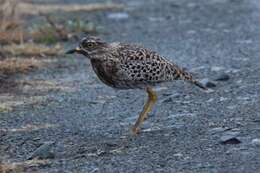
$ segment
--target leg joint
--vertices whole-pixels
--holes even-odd
[[[148,88],[147,91],[149,99],[153,101],[153,102],[157,101],[157,95],[155,91],[154,91],[150,88]]]

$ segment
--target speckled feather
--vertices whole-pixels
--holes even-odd
[[[98,54],[94,55],[97,56],[91,60],[92,65],[99,78],[105,83],[110,86],[117,88],[123,89],[138,88],[143,88],[147,86],[155,85],[162,82],[170,81],[180,79],[184,79],[193,82],[192,76],[188,73],[183,70],[173,63],[170,62],[153,51],[136,45],[125,44],[119,43],[111,43],[106,53]]]
[[[195,84],[201,88],[206,89],[202,85],[192,78],[192,76],[190,73],[186,72],[175,64],[171,62],[164,58],[154,51],[147,49],[137,45],[118,43],[109,43],[101,42],[99,46],[103,48],[96,51],[92,51],[90,58],[92,66],[95,72],[101,81],[110,86],[115,88],[124,89],[141,88],[145,88],[149,86],[153,86],[159,83],[181,79],[189,81]],[[95,38],[91,41],[98,42],[101,40],[95,40]],[[88,42],[92,40],[88,38]]]

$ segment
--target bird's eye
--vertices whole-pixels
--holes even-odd
[[[90,42],[88,44],[87,42],[87,47],[91,48],[95,46],[95,44]]]
[[[82,45],[83,47],[88,48],[93,48],[95,45],[95,43],[91,42],[83,42]]]

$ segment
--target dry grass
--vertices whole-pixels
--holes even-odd
[[[18,2],[17,0],[0,0],[0,30],[4,31],[7,30],[11,30],[17,28],[19,25],[19,15],[16,8],[17,8]]]
[[[1,163],[0,161],[0,173],[39,173],[39,171],[34,170],[30,170],[30,168],[40,167],[41,166],[45,166],[50,164],[50,161],[48,160],[42,160],[34,159],[32,160],[25,161],[21,162],[7,163]]]
[[[54,56],[59,55],[64,53],[63,49],[60,44],[57,44],[53,46],[48,46],[41,44],[29,43],[26,43],[22,44],[13,44],[2,47],[1,51],[3,54],[7,54],[15,56],[44,56],[42,57],[49,56]]]
[[[88,11],[86,12],[101,10],[117,10],[125,8],[122,4],[110,3],[103,3],[81,4],[46,4],[28,3],[27,0],[0,0],[0,44],[21,43],[27,42],[29,40],[33,40],[36,42],[54,43],[60,41],[67,41],[71,37],[76,34],[71,32],[66,24],[61,24],[49,16],[48,15],[53,12],[60,11],[68,12],[81,11]],[[50,27],[45,29],[31,32],[26,31],[26,26],[23,26],[22,15],[42,15],[46,17],[46,23],[48,23]],[[90,24],[85,25],[85,24],[77,28],[82,30],[78,32],[95,32],[95,27],[88,27],[93,25]],[[47,36],[46,38],[43,38],[43,34]]]
[[[43,4],[45,5],[38,4],[24,3],[20,3],[17,5],[17,9],[18,7],[20,13],[25,14],[37,15],[40,14],[47,14],[56,11],[63,11],[67,12],[82,11],[89,11],[87,12],[102,10],[119,10],[124,8],[125,7],[121,4],[109,3],[102,3],[82,4]]]
[[[17,6],[19,1],[17,0],[0,0],[0,43],[5,44],[12,42],[18,43],[16,42],[22,42],[23,38],[22,23],[20,18],[20,14],[17,9]]]
[[[20,31],[1,31],[0,34],[0,43],[3,44],[19,43],[21,43],[28,37],[24,35],[26,34],[25,33]]]
[[[49,13],[59,11],[69,12],[78,11],[83,11],[114,10],[122,9],[123,5],[112,3],[75,4],[44,4],[28,3],[28,0],[0,0],[0,44],[2,44],[0,47],[0,81],[1,79],[1,75],[9,76],[18,73],[25,73],[33,69],[41,66],[40,60],[34,59],[30,57],[40,57],[63,55],[64,51],[60,44],[54,44],[61,41],[65,41],[77,34],[74,33],[85,32],[94,32],[96,28],[90,23],[77,22],[73,23],[75,21],[69,22],[66,20],[62,23],[49,16]],[[22,15],[41,15],[46,17],[45,27],[39,28],[36,30],[29,30],[29,27],[25,26],[22,20]],[[43,43],[52,44],[52,46],[47,46],[43,44],[35,44],[38,43]]]
[[[82,32],[96,32],[96,28],[90,21],[89,23],[77,22],[76,28],[71,28],[71,25],[69,26],[66,20],[62,23],[59,21],[57,21],[48,14],[56,11],[64,11],[66,12],[82,10],[87,11],[105,10],[120,9],[124,7],[120,4],[108,3],[80,4],[72,4],[66,5],[58,4],[60,5],[50,4],[33,4],[24,2],[25,0],[21,1],[15,0],[0,0],[0,44],[23,43],[33,39],[34,42],[49,43],[55,43],[61,41],[66,41],[70,38],[76,35],[72,30],[77,29],[77,33]],[[22,19],[22,14],[27,14],[40,15],[44,16],[46,19],[45,27],[41,27],[36,30],[28,32],[23,24]]]
[[[32,70],[33,69],[37,68],[43,65],[42,64],[42,63],[37,60],[32,58],[28,59],[16,58],[10,58],[0,61],[0,74],[11,76],[9,75],[13,75],[17,73],[26,73]]]
[[[37,30],[34,31],[29,33],[30,32],[12,31],[4,31],[0,32],[0,44],[6,45],[7,44],[22,44],[32,40],[36,43],[46,43],[50,44],[59,42],[60,41],[66,41],[71,37],[73,36],[73,33],[67,32],[65,28],[62,31],[63,27],[58,30],[52,26],[48,25],[49,26],[43,25],[42,27]]]
[[[3,112],[8,112],[12,110],[11,108],[4,105],[0,104],[0,113]],[[1,165],[0,168],[1,169]],[[1,171],[0,172],[1,173]]]
[[[15,164],[1,164],[0,162],[0,173],[23,173],[25,169],[24,168],[23,166]]]

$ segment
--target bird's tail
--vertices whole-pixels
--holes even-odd
[[[206,87],[198,81],[194,79],[193,78],[192,74],[189,73],[183,70],[181,70],[180,73],[180,78],[183,80],[190,82],[194,84],[200,88],[204,90],[205,90],[209,89]]]

